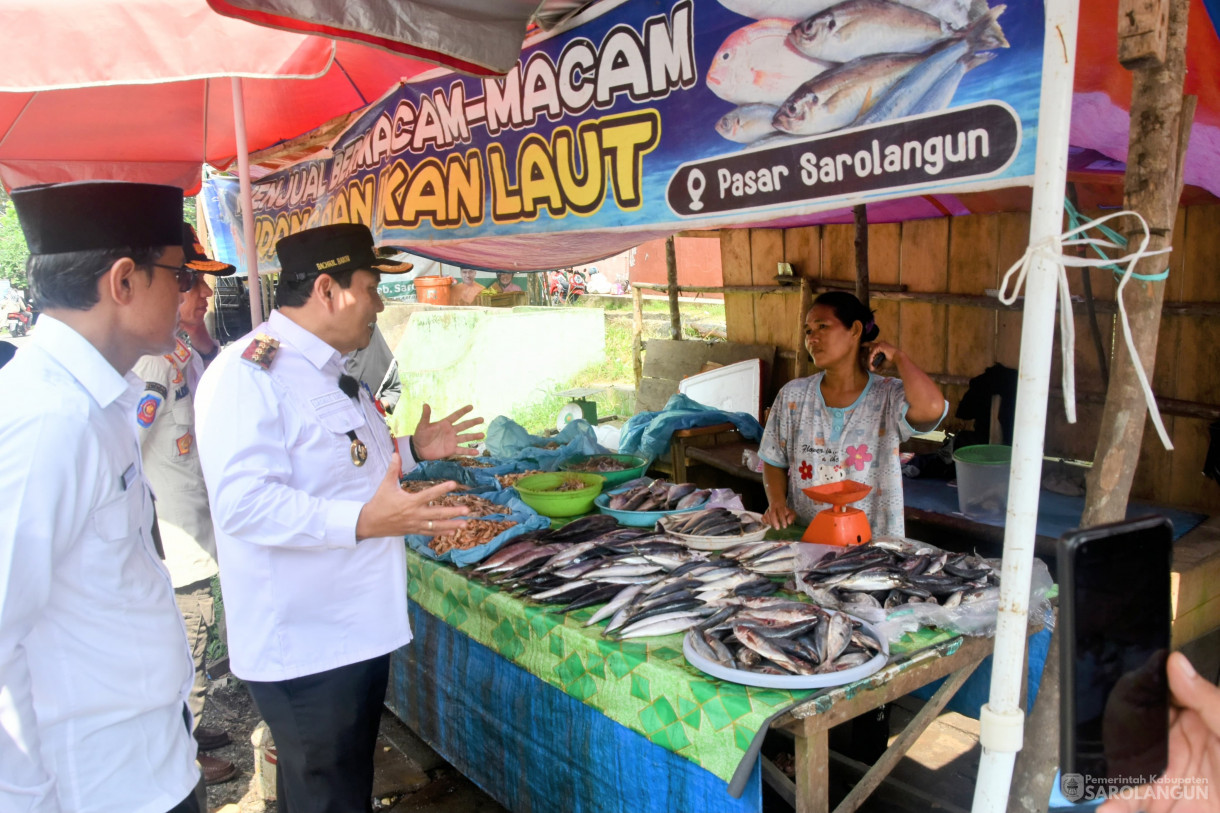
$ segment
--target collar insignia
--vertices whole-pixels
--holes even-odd
[[[279,340],[260,333],[254,338],[241,355],[243,359],[265,370],[269,369],[274,360],[280,344]]]

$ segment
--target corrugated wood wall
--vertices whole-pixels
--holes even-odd
[[[810,280],[855,280],[854,225],[830,225],[789,229],[721,230],[724,285],[775,285],[777,293],[725,295],[728,341],[776,345],[779,351],[766,399],[770,399],[783,383],[800,374],[805,360],[799,295],[781,292],[774,279],[778,262],[791,263],[795,273]],[[1005,213],[872,225],[869,232],[870,280],[875,284],[902,284],[911,292],[982,294],[998,289],[1003,273],[1023,254],[1028,240],[1029,214]],[[900,346],[927,372],[970,378],[996,362],[1018,367],[1022,313],[968,306],[874,299],[872,304],[883,338]],[[1210,438],[1207,419],[1163,416],[1176,451],[1166,452],[1148,423],[1132,497],[1215,512],[1220,509],[1220,486],[1200,474]],[[1158,396],[1220,406],[1220,319],[1204,316],[1165,315],[1162,321],[1154,388]],[[1220,205],[1181,208],[1176,224],[1165,302],[1220,302]],[[1094,456],[1102,405],[1079,400],[1076,425],[1066,423],[1062,399],[1053,394],[1047,411],[1046,454],[1088,461]],[[1087,317],[1077,316],[1076,326],[1076,391],[1103,394],[1105,389]],[[1113,303],[1117,286],[1113,273],[1100,269],[1088,271],[1095,299]],[[1097,315],[1105,354],[1112,354],[1115,340],[1122,342],[1117,316]],[[1056,333],[1050,385],[1057,390],[1061,381],[1060,339]],[[964,386],[944,386],[952,416],[965,390]],[[1073,295],[1083,296],[1082,271],[1071,270],[1068,279]]]

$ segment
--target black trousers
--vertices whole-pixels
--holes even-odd
[[[253,699],[272,733],[277,751],[277,783],[278,809],[284,813],[367,813],[371,810],[374,753],[388,678],[389,659],[387,655],[312,675],[275,682],[246,681]]]
[[[206,813],[207,809],[206,800],[206,789],[204,781],[201,777],[195,789],[181,802],[166,813]]]

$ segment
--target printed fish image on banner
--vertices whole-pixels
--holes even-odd
[[[721,46],[707,75],[707,87],[721,98],[739,105],[717,121],[715,131],[728,140],[747,145],[774,146],[782,136],[809,136],[898,118],[935,113],[950,106],[965,73],[995,58],[995,50],[1010,46],[998,21],[1006,6],[989,7],[985,0],[976,0],[968,6],[954,0],[850,0],[836,3],[798,2],[790,4],[720,0],[725,7],[752,15],[783,6],[785,16],[811,11],[804,19],[765,18],[736,30]],[[769,121],[765,105],[776,105]]]

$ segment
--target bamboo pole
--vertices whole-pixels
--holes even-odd
[[[643,329],[642,292],[638,285],[634,285],[632,290],[633,308],[632,351],[635,384],[637,392],[642,378],[642,333]]]
[[[677,265],[675,243],[675,238],[671,235],[666,241],[666,257],[670,319],[671,323],[671,340],[682,340],[681,321],[678,300]]]
[[[812,305],[812,296],[810,280],[803,277],[800,280],[800,304],[798,308],[797,339],[796,345],[798,348],[795,361],[795,371],[798,378],[807,377],[810,373],[810,357],[805,345],[804,334],[806,316]]]
[[[866,309],[870,309],[870,295],[868,249],[868,227],[867,210],[865,204],[860,204],[852,208],[855,225],[855,238],[854,242],[856,263],[855,296],[863,304]]]

